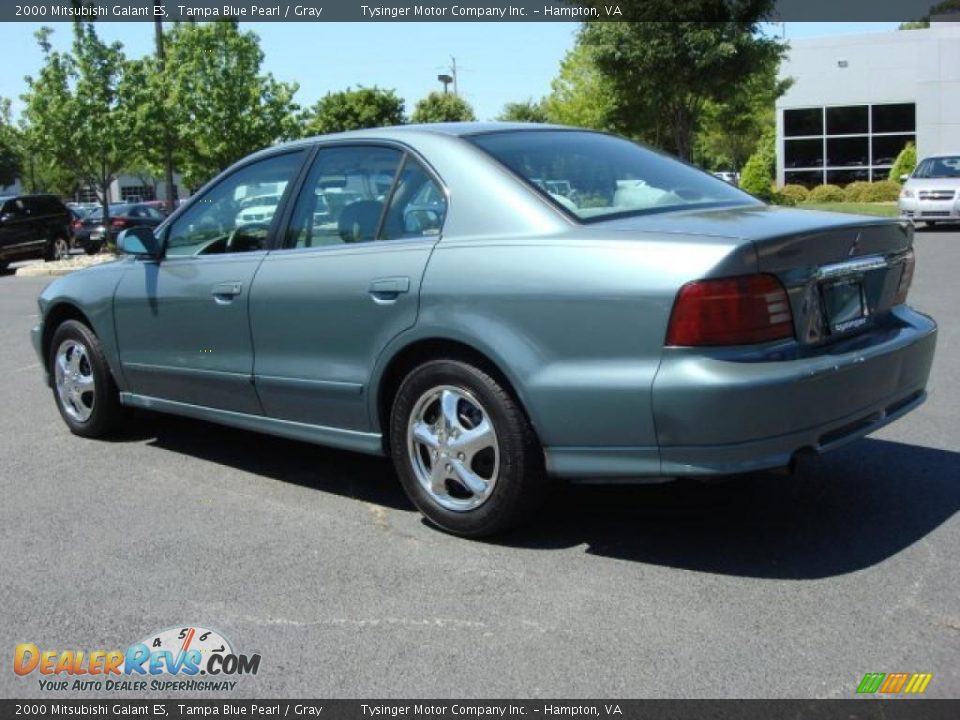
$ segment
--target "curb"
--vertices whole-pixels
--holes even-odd
[[[14,274],[18,277],[29,277],[62,276],[80,270],[114,260],[117,256],[108,256],[104,255],[102,260],[94,260],[81,263],[69,262],[69,264],[61,262],[44,262],[17,268]]]

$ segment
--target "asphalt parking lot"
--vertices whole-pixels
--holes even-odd
[[[928,403],[914,413],[870,438],[808,463],[797,478],[769,474],[711,486],[689,483],[627,488],[582,487],[559,490],[533,526],[494,543],[463,541],[429,528],[408,503],[386,461],[179,419],[142,414],[116,442],[98,442],[72,437],[59,418],[27,336],[36,314],[35,297],[50,279],[0,276],[0,628],[0,697],[41,697],[36,675],[21,679],[9,667],[15,644],[32,641],[43,649],[123,649],[156,630],[189,624],[217,629],[240,651],[263,656],[258,675],[241,678],[231,697],[851,697],[865,672],[931,672],[927,697],[960,697],[960,311],[960,231],[917,232],[918,267],[910,302],[938,319],[941,330]]]

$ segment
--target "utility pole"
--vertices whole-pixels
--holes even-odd
[[[168,213],[172,212],[175,206],[172,150],[168,119],[164,113],[162,139],[165,182],[165,205]],[[165,78],[165,56],[162,18],[164,17],[164,4],[159,2],[154,5],[156,51],[158,66],[158,72],[161,78]]]
[[[452,76],[453,82],[454,95],[458,96],[457,74],[456,59],[455,57],[451,56],[450,72]]]

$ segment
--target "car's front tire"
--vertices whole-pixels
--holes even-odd
[[[86,325],[74,320],[67,320],[60,325],[54,333],[50,347],[49,366],[53,382],[53,394],[62,418],[72,432],[83,437],[101,437],[111,434],[117,426],[122,412],[117,388],[109,369],[99,339]]]
[[[404,490],[423,515],[437,526],[460,536],[479,537],[498,533],[523,522],[542,500],[546,484],[542,450],[520,405],[504,385],[484,369],[458,360],[434,360],[417,367],[406,376],[394,399],[390,421],[390,444],[392,457]]]

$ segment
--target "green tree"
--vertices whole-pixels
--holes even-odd
[[[399,125],[405,123],[404,108],[404,100],[393,91],[373,86],[328,93],[303,114],[301,118],[304,135],[324,134],[358,129]]]
[[[901,176],[911,174],[917,163],[917,157],[915,145],[910,141],[898,155],[889,173],[889,179],[898,183],[902,183]]]
[[[698,165],[713,170],[741,170],[756,147],[758,138],[775,131],[775,101],[793,84],[791,79],[777,80],[779,62],[769,62],[768,66],[752,75],[742,92],[721,102],[710,100],[705,103],[700,130],[696,136],[693,156]]]
[[[708,102],[725,103],[750,91],[755,76],[781,60],[786,47],[779,39],[763,35],[760,24],[771,16],[775,0],[633,0],[623,6],[626,22],[587,22],[581,30],[579,41],[591,47],[595,64],[613,91],[613,107],[610,114],[616,129],[624,134],[668,148],[684,159],[691,159],[695,135],[703,123],[704,110]],[[709,22],[691,22],[683,20],[696,14]]]
[[[900,23],[898,30],[904,30],[925,29],[930,27],[930,21],[932,16],[943,14],[951,14],[960,11],[960,0],[943,0],[943,1],[931,7],[929,13],[919,20]]]
[[[16,131],[12,123],[11,101],[6,98],[0,98],[0,187],[11,185],[15,182],[20,172],[20,159],[17,151],[16,136]]]
[[[613,107],[614,91],[606,77],[598,70],[594,61],[592,47],[578,42],[566,55],[561,63],[559,74],[551,83],[551,92],[542,102],[548,121],[559,124],[602,130],[612,129],[611,116]]]
[[[254,151],[299,134],[298,108],[293,99],[299,86],[278,81],[272,75],[261,71],[264,56],[257,35],[252,32],[241,32],[235,20],[203,24],[187,23],[175,25],[166,37],[166,77],[160,77],[148,67],[143,70],[152,76],[148,86],[164,90],[151,110],[141,114],[140,131],[145,138],[156,138],[156,114],[163,113],[174,132],[175,164],[184,175],[186,186],[198,187],[233,163]]]
[[[457,95],[434,91],[426,97],[418,101],[414,109],[411,119],[412,123],[429,123],[471,121],[476,119],[472,108],[467,102]]]
[[[523,102],[512,102],[506,104],[497,119],[503,121],[537,123],[545,123],[549,122],[543,101],[536,101],[529,99]]]
[[[40,157],[68,173],[76,183],[94,188],[103,207],[105,220],[109,222],[108,199],[109,187],[128,159],[128,118],[118,90],[125,60],[120,43],[105,44],[98,36],[93,23],[75,22],[73,28],[73,43],[69,52],[54,51],[50,42],[51,29],[43,28],[35,34],[43,54],[43,65],[37,77],[27,77],[28,91],[23,95],[25,127],[24,147],[29,154],[41,148]]]

